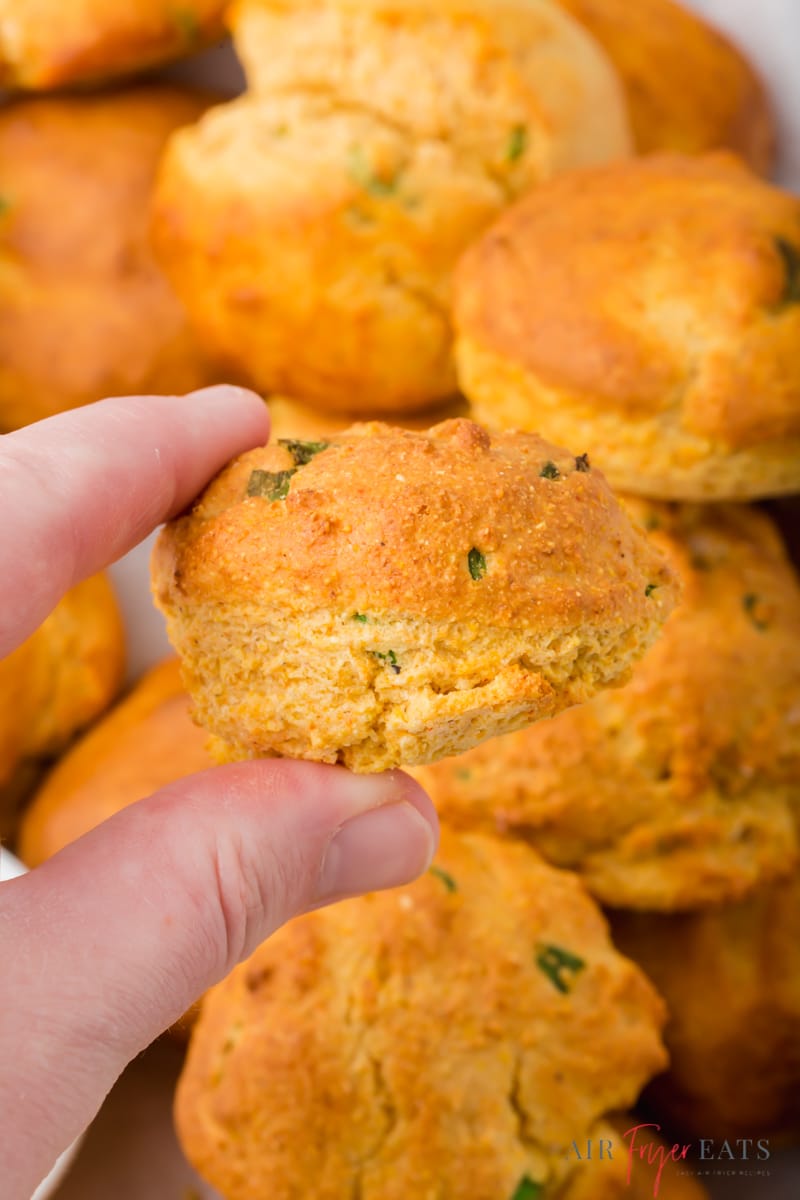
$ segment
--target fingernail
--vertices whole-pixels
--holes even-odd
[[[323,903],[347,896],[401,885],[415,878],[429,867],[436,849],[437,835],[431,822],[411,803],[401,802],[375,808],[346,822],[329,843],[322,867],[317,892],[317,901]]]
[[[225,403],[229,403],[243,397],[255,397],[266,407],[266,402],[262,396],[252,390],[232,384],[220,384],[208,386],[191,392],[187,395],[193,399],[216,400]]]

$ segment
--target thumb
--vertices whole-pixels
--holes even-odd
[[[399,772],[357,777],[341,768],[278,759],[221,767],[183,780],[119,813],[25,877],[0,885],[0,962],[4,963],[0,1015],[0,1126],[3,1130],[4,1197],[26,1199],[60,1153],[87,1125],[125,1064],[283,922],[300,912],[343,897],[407,882],[427,867],[435,849],[438,823],[429,799],[413,780]]]

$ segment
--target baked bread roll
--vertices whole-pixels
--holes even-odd
[[[151,86],[104,94],[24,100],[0,108],[0,430],[8,430],[110,394],[185,393],[216,378],[188,329],[184,312],[152,257],[147,236],[147,206],[159,156],[168,135],[178,126],[197,119],[208,103],[208,97],[177,87]]]
[[[419,410],[451,396],[457,389],[451,350],[450,297],[452,267],[463,249],[519,194],[574,162],[606,161],[632,149],[621,87],[604,55],[577,23],[544,0],[464,0],[436,6],[405,0],[310,0],[304,3],[244,3],[235,8],[231,23],[252,91],[171,140],[156,193],[153,229],[156,249],[204,342],[264,392],[283,392],[332,410],[371,415]]]
[[[226,744],[216,747],[222,757],[239,758],[275,754],[342,763],[360,773],[431,760],[584,700],[600,687],[621,679],[654,638],[675,601],[675,579],[659,553],[630,522],[589,462],[526,434],[491,435],[463,418],[422,433],[365,423],[319,443],[291,442],[254,450],[238,458],[213,482],[190,513],[166,526],[152,557],[154,597],[167,619],[170,638],[181,656],[196,719]]]
[[[34,783],[37,767],[62,750],[72,737],[107,707],[121,684],[124,666],[124,631],[118,606],[110,584],[104,575],[97,575],[73,587],[39,628],[20,646],[0,662],[0,837],[7,837],[14,828],[18,805],[25,796],[26,786]]]
[[[637,969],[612,949],[603,918],[574,877],[548,868],[525,846],[445,833],[436,867],[409,887],[350,900],[303,916],[282,928],[206,997],[175,1099],[178,1135],[189,1160],[226,1200],[293,1200],[312,1195],[321,1200],[360,1195],[363,1200],[403,1200],[435,1194],[445,1200],[555,1196],[572,1171],[570,1144],[584,1140],[607,1111],[631,1104],[644,1081],[665,1063],[659,1037],[662,1003]]]
[[[126,74],[193,53],[223,34],[224,0],[180,0],[179,4],[166,0],[35,0],[0,0],[0,87],[44,90]]]
[[[755,171],[768,176],[775,160],[776,130],[770,103],[761,79],[746,58],[718,31],[674,0],[558,0],[562,7],[583,24],[608,54],[624,85],[637,148],[642,153],[664,150],[693,154],[726,147],[738,153]]]
[[[683,599],[626,687],[602,693],[587,704],[455,758],[415,770],[445,820],[461,828],[489,829],[527,840],[553,863],[576,870],[594,895],[606,904],[626,908],[668,910],[693,908],[741,897],[761,882],[792,870],[799,852],[791,808],[800,788],[800,583],[767,516],[746,506],[671,506],[632,501],[628,509],[644,524],[683,582]]]
[[[790,1134],[797,1140],[800,1123],[800,877],[796,873],[790,880],[760,889],[745,902],[701,913],[668,917],[649,914],[614,914],[613,923],[615,942],[642,966],[668,1002],[669,1014],[666,1035],[671,1069],[652,1083],[649,1101],[672,1126],[690,1136],[725,1139]]]
[[[704,500],[775,495],[800,490],[800,199],[761,182],[731,156],[719,154],[695,159],[664,155],[566,175],[534,193],[504,215],[464,257],[459,271],[455,306],[460,380],[479,421],[499,427],[535,429],[555,441],[570,444],[578,437],[614,487],[659,498]]]
[[[214,765],[206,749],[206,736],[190,718],[188,697],[181,683],[177,659],[167,659],[147,672],[130,693],[73,747],[55,767],[36,794],[21,823],[18,846],[19,855],[30,868],[37,865],[120,810],[172,782]]]

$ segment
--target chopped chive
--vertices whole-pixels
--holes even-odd
[[[429,868],[429,873],[436,877],[442,882],[449,893],[455,893],[458,889],[456,882],[450,874],[438,866],[434,865]]]
[[[454,773],[456,778],[463,781],[466,781],[472,778],[472,771],[468,768],[456,768]]]
[[[654,531],[661,528],[661,520],[656,514],[648,514],[644,522],[644,526],[647,531]]]
[[[507,160],[512,163],[517,162],[525,154],[528,144],[528,128],[524,125],[520,124],[513,127],[510,134],[507,150]]]
[[[551,461],[547,461],[542,467],[540,471],[540,477],[550,480],[555,480],[560,478],[560,472],[556,464]]]
[[[742,597],[742,604],[745,612],[755,629],[763,633],[768,627],[768,622],[758,615],[757,609],[761,603],[761,599],[757,594],[749,593]]]
[[[648,583],[645,589],[644,593],[647,598],[651,597],[657,589],[658,585],[654,583]]]
[[[578,472],[585,473],[590,472],[591,468],[590,461],[587,453],[575,457],[575,468]]]
[[[277,472],[270,472],[258,469],[252,471],[247,486],[247,496],[252,497],[261,497],[273,501],[285,499],[288,494],[291,478],[296,472],[296,468]]]
[[[278,444],[290,452],[297,466],[306,465],[316,455],[327,449],[330,443],[323,441],[318,442],[289,439],[279,439]]]
[[[0,194],[0,217],[3,217],[11,209],[12,205],[10,199],[6,195]]]
[[[470,575],[473,580],[477,581],[484,577],[487,572],[487,565],[485,557],[477,548],[473,547],[469,552],[468,557],[468,567]]]
[[[540,944],[537,948],[536,964],[550,980],[556,989],[563,994],[567,994],[571,989],[570,984],[563,977],[565,971],[575,975],[585,968],[586,964],[584,960],[569,951],[555,945]]]
[[[800,250],[791,242],[780,236],[775,236],[774,241],[775,247],[782,261],[785,278],[784,288],[778,303],[780,308],[800,302]]]
[[[175,8],[171,10],[171,19],[187,43],[191,44],[200,40],[200,24],[196,15],[190,8]]]
[[[362,624],[366,624],[368,619],[366,614],[356,612],[352,614],[352,620]]]
[[[533,1180],[526,1174],[520,1180],[511,1196],[510,1200],[540,1200],[543,1196],[543,1185]]]
[[[349,161],[349,173],[352,179],[370,194],[376,197],[385,197],[393,195],[397,192],[399,184],[399,178],[397,173],[389,178],[384,178],[376,173],[368,161],[362,146],[355,146],[351,151]]]
[[[399,674],[402,668],[398,665],[396,654],[392,649],[387,652],[371,651],[374,657],[384,662],[387,662],[395,674]]]

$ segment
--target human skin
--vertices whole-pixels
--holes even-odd
[[[352,777],[344,768],[276,759],[220,767],[189,777],[120,812],[26,876],[0,885],[0,1129],[0,1163],[4,1200],[27,1200],[56,1157],[87,1126],[125,1064],[289,917],[340,898],[406,882],[427,868],[438,840],[436,817],[426,794],[402,772]],[[159,523],[178,514],[231,457],[265,441],[269,427],[267,409],[256,395],[234,388],[213,388],[185,397],[136,397],[109,400],[51,418],[0,439],[0,510],[6,514],[0,547],[0,656],[8,653],[37,627],[68,587],[123,555]]]

